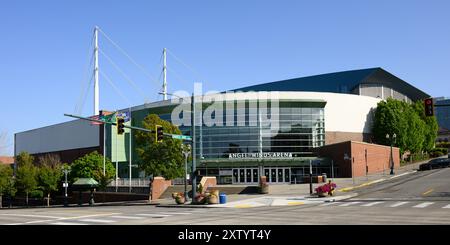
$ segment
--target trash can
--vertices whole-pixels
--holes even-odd
[[[226,202],[226,194],[224,193],[220,193],[219,198],[219,203],[221,204],[225,204]]]

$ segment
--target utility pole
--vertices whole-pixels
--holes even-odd
[[[98,28],[99,27],[95,26],[94,33],[95,44],[94,53],[94,115],[98,115],[99,113],[99,82],[98,54]]]
[[[191,102],[191,127],[192,147],[192,198],[193,202],[195,202],[196,188],[196,143],[195,124],[195,114],[196,116],[195,109],[195,100],[194,93],[192,93]]]
[[[163,100],[167,100],[167,74],[166,57],[166,48],[164,48],[163,51],[163,93],[162,91],[163,96]]]
[[[129,190],[130,194],[132,190],[132,144],[132,131],[133,130],[129,129]],[[131,106],[129,109],[129,122],[130,126],[132,125],[131,122]]]

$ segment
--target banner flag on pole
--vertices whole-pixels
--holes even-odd
[[[90,117],[92,119],[98,120],[102,120],[101,119],[99,115],[95,115]],[[91,125],[102,125],[103,123],[91,121]]]

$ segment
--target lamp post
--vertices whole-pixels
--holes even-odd
[[[394,165],[393,156],[393,152],[392,147],[393,149],[393,144],[396,138],[396,134],[394,133],[392,136],[392,137],[388,134],[386,134],[386,139],[390,140],[390,170],[391,168],[390,173],[390,175],[394,175]]]
[[[184,148],[183,146],[183,153],[185,157],[185,167],[184,184],[184,192],[185,200],[187,203],[188,199],[187,184],[187,162],[189,155],[191,151],[191,146],[190,144],[186,144]]]
[[[69,166],[65,167],[63,167],[62,170],[65,176],[65,182],[63,183],[63,187],[65,188],[64,205],[66,208],[68,205],[68,199],[67,201],[68,197],[67,191],[68,185],[67,174],[70,173],[71,169],[71,167]]]

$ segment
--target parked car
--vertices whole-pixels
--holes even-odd
[[[419,168],[420,171],[441,168],[449,167],[450,165],[450,158],[437,158],[439,159],[435,159],[431,160],[428,162],[420,165]]]

